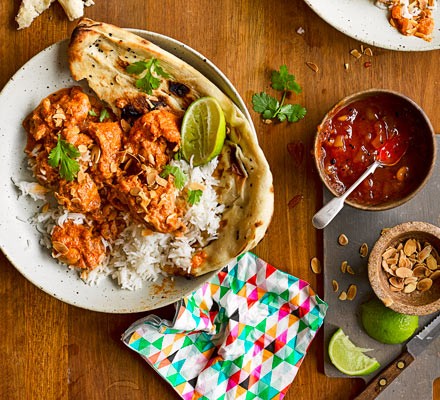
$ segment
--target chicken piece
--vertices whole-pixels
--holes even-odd
[[[52,233],[53,256],[68,265],[91,270],[97,267],[102,261],[105,255],[105,248],[100,236],[94,235],[89,227],[85,225],[80,225],[74,224],[71,220],[67,220],[62,226],[55,226]]]
[[[117,198],[124,204],[128,206],[131,214],[136,219],[140,220],[155,231],[166,233],[174,232],[184,227],[181,218],[183,211],[183,207],[179,207],[176,202],[175,188],[171,174],[168,179],[163,181],[163,186],[159,185],[154,189],[149,189],[142,183],[137,175],[128,176],[120,179],[116,187]]]
[[[39,106],[24,120],[23,125],[27,132],[37,141],[43,139],[46,135],[53,134],[65,128],[76,126],[81,126],[86,119],[91,108],[90,102],[88,96],[84,93],[80,87],[74,87],[72,88],[62,89],[43,99]]]
[[[98,147],[92,147],[92,165],[90,169],[94,179],[97,182],[104,182],[110,180],[117,171],[120,163],[120,152],[122,144],[122,140],[123,132],[118,122],[107,122],[97,123],[91,122],[88,127],[88,132],[95,140]]]
[[[139,155],[145,159],[149,164],[159,170],[169,162],[171,154],[178,149],[180,142],[180,118],[176,115],[168,111],[162,109],[160,110],[154,110],[145,114],[136,120],[130,131],[125,143],[125,149],[133,155]]]
[[[76,180],[72,181],[60,180],[60,184],[58,192],[55,193],[58,203],[67,209],[68,211],[82,213],[88,213],[99,209],[101,205],[101,199],[97,187],[90,174],[80,171]]]

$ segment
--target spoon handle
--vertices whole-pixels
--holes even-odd
[[[346,199],[361,182],[370,174],[374,172],[379,165],[381,165],[379,161],[375,161],[374,163],[370,165],[364,173],[340,196],[334,198],[325,205],[316,213],[312,219],[313,226],[318,229],[322,229],[330,223],[343,207]]]

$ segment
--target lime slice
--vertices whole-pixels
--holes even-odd
[[[363,349],[356,346],[350,341],[348,336],[345,335],[340,327],[334,334],[329,342],[328,353],[331,361],[337,369],[346,374],[352,376],[360,376],[367,375],[378,369],[380,365],[377,360],[364,354],[369,349]]]
[[[392,344],[396,344],[403,343],[413,335],[418,326],[418,316],[414,315],[407,315],[396,312],[386,307],[380,300],[375,298],[361,305],[361,318],[363,326],[368,335],[381,343]]]
[[[224,143],[226,135],[226,126],[225,117],[220,105],[216,99],[212,97],[204,97],[197,100],[190,105],[185,113],[182,123],[181,136],[181,146],[183,157],[189,162],[192,157],[193,166],[198,166],[209,162],[220,153]]]

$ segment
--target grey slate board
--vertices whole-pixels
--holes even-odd
[[[375,376],[402,352],[404,345],[390,345],[382,344],[369,337],[364,331],[360,319],[360,305],[374,295],[368,280],[367,264],[368,258],[360,258],[359,249],[363,242],[367,243],[370,251],[379,236],[382,228],[391,227],[403,222],[412,221],[423,221],[440,226],[440,142],[437,138],[437,162],[432,175],[425,188],[406,204],[391,210],[378,212],[361,211],[346,205],[337,217],[325,228],[323,234],[324,256],[323,260],[324,300],[330,305],[324,322],[324,372],[329,377],[348,377],[336,369],[330,362],[327,352],[327,344],[333,334],[339,326],[358,347],[374,349],[367,354],[376,358],[381,363],[381,369],[363,379],[367,382]],[[432,383],[440,374],[440,337],[384,391],[377,398],[381,400],[410,399],[432,399]],[[358,290],[357,297],[352,301],[342,301],[337,298],[341,290],[346,290],[351,283],[357,284]],[[340,265],[345,259],[354,270],[356,275],[344,274],[340,271]],[[421,316],[419,320],[420,329],[439,313]],[[337,241],[338,237],[343,232],[349,239],[348,246],[340,246]],[[340,284],[338,293],[333,292],[332,283],[333,278]],[[331,199],[331,194],[325,189],[324,204]]]

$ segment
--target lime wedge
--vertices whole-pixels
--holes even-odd
[[[337,369],[346,374],[352,376],[360,376],[367,375],[378,369],[380,366],[376,359],[369,357],[363,353],[369,349],[363,349],[358,347],[353,344],[340,328],[334,333],[329,343],[328,352],[331,361]]]
[[[198,166],[209,162],[220,153],[224,143],[226,135],[226,126],[225,117],[220,105],[216,99],[212,97],[203,97],[192,103],[185,112],[182,123],[181,136],[181,147],[183,157],[189,162],[192,157],[193,166]]]

